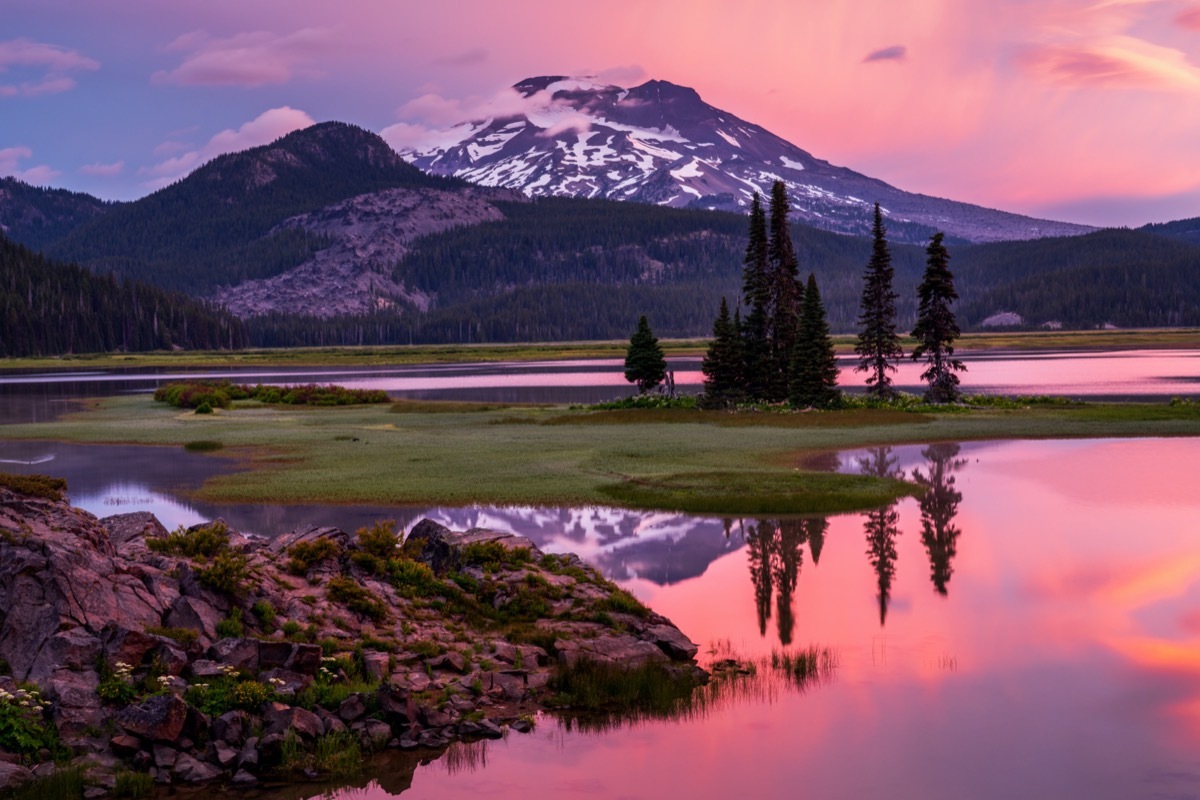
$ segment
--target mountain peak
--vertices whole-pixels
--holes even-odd
[[[908,193],[873,178],[827,163],[759,126],[705,103],[693,88],[654,78],[628,90],[590,77],[534,76],[513,86],[527,101],[520,110],[502,117],[466,121],[440,136],[438,145],[401,151],[404,159],[433,174],[459,177],[482,185],[517,189],[530,196],[600,197],[680,207],[745,211],[755,192],[767,197],[775,180],[786,183],[795,217],[815,226],[841,233],[868,234],[876,201],[884,208],[894,240],[920,242],[939,229],[952,238],[983,241],[1080,234],[1091,228],[1028,218],[955,202]]]

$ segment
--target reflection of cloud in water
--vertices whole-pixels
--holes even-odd
[[[113,483],[105,487],[101,492],[73,495],[72,504],[99,517],[145,511],[152,513],[169,530],[208,521],[199,511],[173,497],[159,493],[142,484]]]
[[[0,463],[10,464],[35,465],[47,463],[54,460],[54,455],[47,455],[28,460],[18,459],[0,459]]]

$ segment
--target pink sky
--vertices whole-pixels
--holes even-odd
[[[431,4],[370,0],[341,4],[304,0],[161,5],[150,0],[115,0],[100,7],[55,0],[16,0],[0,40],[0,173],[120,198],[144,194],[231,147],[256,144],[313,120],[342,119],[378,131],[395,124],[442,125],[483,106],[507,85],[538,74],[594,74],[627,86],[656,77],[694,87],[706,101],[781,135],[815,155],[915,191],[1027,213],[1092,223],[1132,225],[1200,214],[1200,3],[1189,0],[806,0],[799,2],[688,0],[615,0],[607,3],[453,0]]]

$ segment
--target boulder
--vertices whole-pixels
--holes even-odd
[[[11,790],[21,786],[33,779],[33,775],[30,770],[22,766],[5,762],[0,762],[0,791]]]
[[[188,705],[176,695],[157,695],[147,699],[140,704],[128,706],[117,713],[116,718],[118,724],[128,733],[159,742],[175,742],[183,731],[188,714]]]
[[[668,624],[658,624],[647,627],[642,633],[642,638],[658,647],[669,657],[673,660],[682,661],[690,661],[696,656],[699,646],[689,640],[678,628]]]
[[[388,653],[370,651],[363,654],[362,660],[365,672],[373,679],[377,681],[384,681],[390,674],[390,657]]]
[[[338,716],[346,722],[353,722],[359,719],[365,715],[367,710],[366,705],[361,694],[356,693],[350,695],[339,705],[338,712]]]
[[[248,672],[257,672],[259,668],[259,657],[260,645],[256,640],[241,638],[225,638],[214,643],[208,650],[208,658],[214,661],[233,666]]]
[[[308,688],[313,682],[313,678],[309,675],[299,673],[284,669],[271,669],[260,674],[259,680],[270,685],[280,694],[294,696]]]
[[[260,668],[267,669],[278,667],[284,667],[292,656],[295,647],[291,642],[283,641],[258,641],[258,658]]]
[[[264,714],[268,735],[273,733],[286,734],[290,729],[302,737],[311,740],[318,738],[325,734],[325,726],[319,717],[313,713],[304,709],[285,705],[281,703],[269,703]]]
[[[141,631],[129,629],[111,622],[102,629],[100,637],[102,643],[104,656],[110,667],[120,662],[135,666],[141,665],[148,655],[158,647],[163,640],[159,637],[149,635]]]
[[[101,643],[99,638],[82,627],[76,627],[53,634],[47,639],[28,670],[27,680],[41,685],[53,673],[63,668],[75,671],[94,668],[97,659],[101,652]]]
[[[458,567],[461,548],[470,544],[495,542],[508,549],[527,548],[534,559],[541,558],[542,552],[526,537],[511,533],[479,528],[474,528],[464,532],[455,532],[429,519],[423,519],[412,528],[405,540],[405,552],[415,553],[414,558],[428,565],[439,575]]]
[[[667,663],[669,659],[660,647],[629,634],[604,635],[591,639],[556,640],[555,646],[560,660],[565,664],[572,665],[581,658],[585,658],[600,662],[615,663],[630,667],[653,663]]]
[[[210,728],[211,739],[221,741],[239,747],[244,743],[249,725],[249,716],[245,711],[235,710],[221,715],[212,721]]]
[[[183,782],[195,784],[206,783],[220,777],[223,773],[219,767],[198,760],[192,756],[181,752],[175,763],[172,771],[175,776]]]
[[[146,540],[167,537],[168,531],[151,512],[135,512],[109,516],[101,519],[99,523],[105,527],[114,546],[118,553],[124,553],[133,546],[144,545]]]
[[[284,666],[287,670],[307,675],[316,675],[322,664],[323,650],[319,645],[299,643],[294,645],[292,652]]]
[[[172,627],[188,628],[198,631],[205,640],[212,641],[217,638],[216,626],[224,619],[224,615],[209,603],[200,598],[185,596],[179,596],[171,606],[165,620],[166,625]]]
[[[281,555],[286,555],[287,551],[296,544],[305,543],[312,543],[319,539],[330,539],[343,549],[351,543],[351,536],[346,532],[335,527],[325,526],[314,526],[306,529],[283,534],[272,540],[270,546],[273,551]]]

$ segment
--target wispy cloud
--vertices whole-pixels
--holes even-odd
[[[310,65],[320,56],[327,54],[334,48],[332,31],[320,28],[306,28],[287,35],[280,35],[266,31],[240,33],[228,38],[213,38],[203,31],[195,31],[179,37],[167,46],[167,51],[181,51],[187,54],[180,65],[171,70],[155,71],[151,77],[152,83],[159,85],[205,86],[236,86],[250,88],[287,83],[297,76],[316,74]]]
[[[1180,12],[1173,20],[1180,26],[1192,30],[1200,31],[1200,6],[1193,6]]]
[[[456,55],[435,59],[434,64],[440,66],[462,67],[477,66],[487,62],[489,55],[489,51],[482,47],[474,47]]]
[[[31,148],[24,146],[16,146],[0,149],[0,176],[9,176],[33,185],[47,185],[55,178],[59,177],[62,173],[46,165],[39,165],[23,169],[19,166],[21,162],[32,157],[33,153]]]
[[[293,131],[305,128],[315,124],[313,119],[304,111],[285,106],[268,110],[236,129],[226,129],[216,134],[202,147],[187,151],[167,159],[151,167],[140,169],[138,174],[147,177],[142,187],[153,190],[159,189],[181,178],[218,155],[267,144]]]
[[[1148,42],[1129,36],[1110,36],[1085,42],[1041,45],[1030,47],[1022,54],[1020,61],[1027,70],[1045,80],[1076,87],[1129,88],[1193,92],[1200,90],[1200,68],[1190,62],[1184,53],[1176,49]]]
[[[863,58],[864,63],[883,61],[901,61],[906,59],[907,55],[907,47],[903,45],[894,45],[873,51]]]
[[[121,175],[124,171],[125,163],[122,159],[116,162],[107,164],[103,163],[94,163],[82,166],[80,172],[90,175],[100,177],[111,177]]]
[[[22,38],[0,42],[0,75],[6,74],[14,67],[30,70],[36,73],[32,79],[15,82],[0,82],[0,97],[31,96],[59,93],[73,88],[77,82],[68,74],[79,70],[93,71],[99,69],[101,63],[74,50]]]

